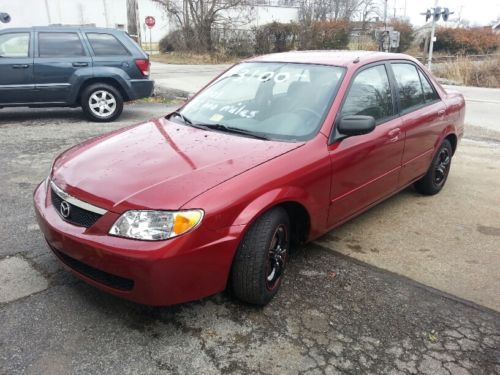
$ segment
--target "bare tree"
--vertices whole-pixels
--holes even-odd
[[[359,8],[360,15],[360,19],[362,23],[362,29],[365,30],[367,24],[370,20],[370,18],[375,17],[381,18],[381,14],[383,13],[383,8],[381,4],[381,0],[362,0],[360,4],[360,10]]]
[[[249,0],[151,0],[155,3],[159,4],[175,22],[183,32],[186,38],[194,38],[198,49],[202,51],[214,51],[213,32],[215,27],[226,27],[229,25],[235,26],[240,22],[245,22],[245,16],[249,10],[244,6],[249,5]]]
[[[302,24],[309,25],[313,22],[319,21],[350,20],[359,12],[370,8],[364,4],[368,2],[375,4],[378,0],[303,0],[299,12],[299,19]]]

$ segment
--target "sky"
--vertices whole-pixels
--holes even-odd
[[[456,13],[449,17],[452,19],[457,18],[458,14],[461,13],[461,18],[470,21],[470,24],[479,26],[488,25],[493,21],[500,17],[500,0],[438,0],[438,6],[443,7],[447,7]],[[415,25],[421,25],[425,24],[425,17],[419,14],[426,11],[425,10],[434,6],[435,0],[388,0],[388,12],[391,17],[394,13],[394,8],[396,8],[396,15],[400,16],[404,15],[404,9],[406,3],[406,14],[410,19],[411,23]],[[439,23],[444,24],[442,20]]]

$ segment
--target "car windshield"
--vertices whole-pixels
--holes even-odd
[[[317,133],[324,117],[329,108],[344,71],[342,67],[307,64],[283,63],[256,63],[251,62],[238,64],[220,77],[183,107],[178,117],[180,121],[187,121],[193,125],[200,125],[217,130],[231,130],[235,133],[260,136],[264,138],[289,141],[299,141],[309,139]]]

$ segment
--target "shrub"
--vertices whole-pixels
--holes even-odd
[[[176,51],[189,51],[193,49],[197,44],[195,39],[193,30],[188,28],[184,28],[182,29],[174,30],[161,39],[159,43],[159,49],[161,53]]]
[[[307,49],[311,48],[316,49],[346,49],[349,43],[350,26],[348,21],[340,20],[342,21],[328,21],[316,22],[312,25],[311,34],[311,39],[309,43],[305,40],[301,47],[303,49]]]
[[[259,54],[264,54],[274,52],[283,52],[295,49],[298,39],[299,28],[297,23],[283,23],[273,22],[262,26],[254,30],[255,34],[255,51]]]
[[[436,41],[433,48],[437,51],[441,51],[452,54],[485,54],[494,52],[497,49],[500,37],[493,33],[491,29],[475,28],[465,29],[467,28],[457,28],[439,27],[436,32]]]

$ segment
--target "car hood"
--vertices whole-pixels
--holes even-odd
[[[201,130],[171,122],[161,118],[94,138],[72,148],[59,156],[55,161],[51,178],[61,189],[80,199],[114,212],[120,213],[128,209],[177,209],[198,195],[223,182],[280,155],[299,147],[303,143],[294,143],[267,141],[224,133]]]

